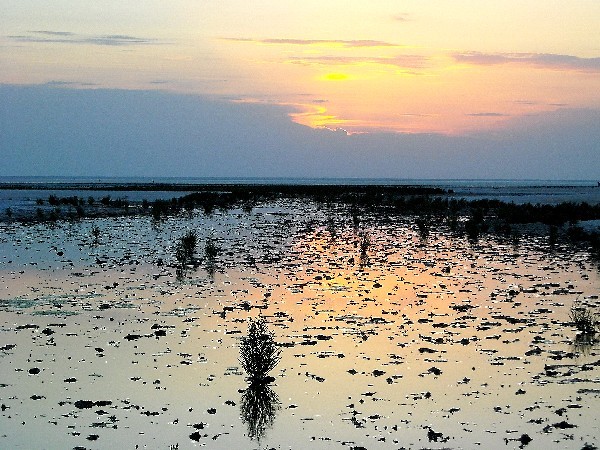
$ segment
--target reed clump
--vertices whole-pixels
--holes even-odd
[[[248,334],[241,338],[239,361],[248,376],[248,380],[251,385],[267,384],[275,380],[269,373],[274,369],[281,359],[281,351],[275,341],[273,332],[269,330],[266,322],[264,318],[260,317],[256,319],[251,319],[248,328]]]
[[[573,306],[570,311],[569,316],[572,322],[579,332],[585,335],[593,335],[597,332],[599,321],[598,323],[597,315],[592,312],[591,310],[586,307],[580,306]]]
[[[195,261],[195,255],[198,237],[196,232],[194,230],[190,230],[180,237],[175,247],[175,256],[178,262],[181,267],[191,264]]]

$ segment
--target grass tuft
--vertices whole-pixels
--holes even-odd
[[[275,379],[269,376],[269,372],[274,369],[281,359],[281,351],[277,346],[274,339],[274,333],[268,329],[265,319],[261,317],[250,321],[247,336],[241,337],[240,356],[239,360],[243,368],[247,372],[249,384],[267,384]]]
[[[572,322],[580,333],[588,335],[592,335],[596,333],[598,325],[598,321],[596,315],[592,312],[586,307],[578,306],[573,306],[570,311],[569,316]]]
[[[183,267],[194,262],[197,243],[197,234],[194,230],[190,230],[180,237],[175,247],[175,256],[180,266]]]

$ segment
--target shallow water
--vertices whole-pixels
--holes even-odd
[[[600,362],[598,342],[578,343],[576,330],[569,326],[569,309],[577,300],[597,309],[600,284],[598,267],[585,252],[551,246],[544,237],[523,236],[518,240],[482,239],[475,243],[441,228],[422,238],[410,218],[363,216],[360,227],[354,228],[348,211],[334,205],[324,211],[314,204],[284,202],[256,207],[250,214],[239,211],[171,218],[157,224],[146,218],[114,218],[49,225],[3,225],[0,231],[0,310],[0,447],[7,448],[135,448],[204,447],[213,449],[258,448],[386,449],[391,448],[581,448],[587,443],[597,445]],[[240,336],[246,334],[248,317],[265,316],[282,350],[282,359],[272,374],[276,380],[267,392],[248,392],[245,375],[238,361]],[[216,240],[220,254],[177,279],[172,249],[178,237],[191,228],[200,233],[199,256],[207,237]],[[366,233],[371,239],[366,258],[360,259],[359,242]],[[90,230],[96,224],[102,231],[95,243]]]

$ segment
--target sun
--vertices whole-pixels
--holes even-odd
[[[342,73],[328,73],[323,76],[323,79],[327,81],[343,81],[349,79],[349,75]]]

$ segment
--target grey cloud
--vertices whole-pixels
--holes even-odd
[[[509,116],[506,114],[495,112],[481,112],[479,113],[471,113],[465,114],[466,116],[477,117],[505,117]]]
[[[557,70],[570,70],[590,72],[595,72],[600,71],[600,57],[590,58],[583,58],[575,56],[545,53],[491,53],[467,52],[452,55],[455,61],[468,64],[483,65],[517,64]]]
[[[74,33],[65,31],[58,31],[38,30],[37,30],[29,32],[32,33],[41,35],[54,36],[74,36]]]
[[[400,45],[383,41],[371,40],[332,40],[310,39],[299,39],[277,38],[258,39],[246,38],[225,37],[221,39],[230,41],[282,45],[296,45],[300,46],[321,45],[338,45],[349,48],[354,47],[400,47]]]
[[[0,153],[3,159],[0,175],[142,176],[295,177],[477,178],[597,179],[600,165],[600,127],[600,110],[582,110],[562,109],[549,113],[509,118],[502,129],[465,136],[447,136],[436,134],[410,134],[376,133],[348,135],[295,124],[289,120],[290,107],[215,101],[204,97],[172,94],[165,92],[98,89],[72,89],[65,87],[0,85]]]
[[[47,86],[54,87],[70,87],[74,86],[79,87],[88,87],[97,86],[97,84],[95,83],[76,81],[51,80],[44,84]]]
[[[29,32],[23,35],[10,35],[8,38],[18,42],[41,43],[68,44],[81,44],[105,46],[119,46],[142,45],[159,45],[165,43],[158,40],[149,38],[143,38],[126,35],[85,35],[77,34],[65,31],[57,31],[39,30]]]
[[[403,68],[420,69],[430,66],[430,58],[420,55],[400,55],[395,57],[364,57],[342,56],[313,56],[293,57],[288,60],[294,64],[315,65],[347,65],[365,63],[387,65]]]

